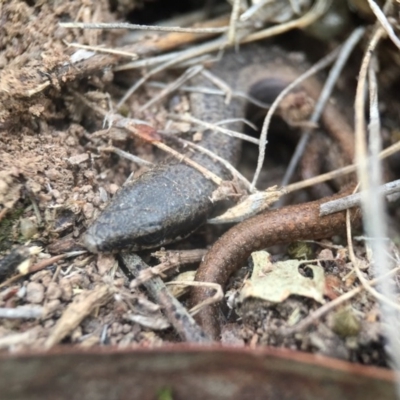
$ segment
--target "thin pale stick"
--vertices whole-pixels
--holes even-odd
[[[358,179],[365,194],[362,197],[361,207],[363,212],[365,229],[368,236],[375,238],[371,243],[371,247],[375,258],[374,268],[375,275],[379,274],[383,275],[389,271],[389,264],[383,239],[386,234],[386,229],[383,196],[376,193],[376,188],[381,182],[371,182],[369,178],[379,176],[377,172],[370,174],[368,171],[368,165],[366,141],[365,102],[365,85],[371,59],[378,44],[385,34],[385,30],[379,25],[374,31],[363,57],[358,78],[355,103],[355,123],[356,157]],[[398,338],[398,327],[399,323],[396,312],[390,307],[387,306],[387,302],[395,302],[396,297],[392,286],[388,281],[382,281],[379,286],[379,291],[386,296],[380,299],[381,311],[382,319],[386,322],[384,326],[390,354],[396,369],[400,369],[400,344]],[[374,168],[380,168],[379,163],[375,162],[370,165]],[[400,395],[400,380],[395,387]],[[390,1],[386,1],[385,7],[390,5]],[[372,99],[371,104],[376,100]],[[370,201],[373,195],[374,200]]]
[[[203,28],[195,28],[175,27],[155,25],[147,25],[124,23],[93,23],[71,22],[62,22],[58,25],[65,28],[93,29],[106,29],[104,30],[115,29],[140,30],[145,31],[168,32],[195,33],[203,34],[206,33],[223,33],[227,31],[229,27]]]
[[[168,116],[173,119],[176,120],[193,123],[199,125],[208,129],[214,130],[232,137],[238,138],[254,144],[259,144],[259,140],[247,135],[225,128],[219,126],[215,124],[206,122],[192,116],[188,115],[169,114]]]
[[[361,197],[365,194],[358,193],[351,195],[335,200],[325,203],[320,206],[320,216],[328,215],[337,212],[357,206],[361,205]],[[382,194],[386,196],[400,191],[400,180],[396,180],[388,183],[379,187],[377,193]]]
[[[154,104],[158,102],[165,97],[171,93],[176,90],[181,86],[187,81],[195,76],[203,69],[203,65],[195,65],[187,70],[178,78],[165,87],[158,95],[154,97],[142,106],[140,107],[139,112],[142,112],[149,107]]]
[[[372,0],[368,0],[369,5],[371,9],[380,23],[383,28],[386,32],[389,37],[398,49],[400,49],[400,41],[398,37],[396,35],[394,31],[392,26],[388,20],[385,14],[385,11],[382,11],[380,7],[376,4],[376,2]],[[386,7],[384,8],[388,8],[390,7]],[[388,1],[387,4],[389,3]]]

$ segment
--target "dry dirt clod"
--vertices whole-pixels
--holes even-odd
[[[47,287],[46,296],[47,300],[56,300],[60,298],[62,294],[62,290],[59,285],[55,282],[50,282],[48,286]]]

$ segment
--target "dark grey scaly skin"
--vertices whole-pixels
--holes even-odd
[[[204,223],[218,204],[210,202],[210,196],[216,188],[215,184],[191,167],[174,159],[153,168],[120,189],[100,216],[90,226],[83,239],[83,243],[91,252],[106,251],[128,247],[136,250],[155,247],[178,240],[187,236]],[[238,54],[233,51],[226,52],[221,61],[212,68],[211,72],[229,84],[232,89],[248,93],[254,85],[258,93],[264,86],[266,92],[263,97],[264,102],[272,102],[277,95],[288,83],[274,77],[274,68],[284,68],[287,63],[284,53],[276,48],[249,45],[242,48]],[[215,123],[228,118],[241,118],[245,116],[245,100],[235,98],[226,106],[225,97],[194,93],[190,97],[192,115],[204,121]],[[203,133],[203,139],[199,144],[235,165],[240,155],[240,141],[220,133],[208,130]],[[219,163],[200,153],[194,153],[189,157],[225,180],[232,179],[231,174]],[[207,80],[200,76],[193,79],[192,84],[199,86],[215,87]],[[230,129],[240,130],[242,125],[237,123],[228,125]]]

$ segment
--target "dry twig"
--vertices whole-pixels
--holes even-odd
[[[312,115],[310,119],[310,123],[316,124],[319,120],[327,102],[333,90],[334,86],[344,67],[350,55],[366,30],[362,26],[353,31],[353,32],[342,46],[335,62],[331,70],[316,104]],[[286,171],[281,183],[283,186],[287,185],[290,181],[297,166],[299,161],[303,154],[311,134],[311,131],[308,130],[304,132],[297,146]]]
[[[201,343],[207,343],[210,341],[202,330],[188,313],[178,300],[171,295],[164,283],[159,276],[154,276],[143,283],[150,295],[155,301],[161,307],[169,321],[183,340],[190,342]],[[149,268],[140,257],[134,254],[124,253],[121,256],[122,261],[128,270],[137,278],[141,272]]]
[[[175,251],[159,251],[152,254],[156,257],[161,257],[164,261],[154,267],[150,267],[139,272],[138,276],[130,282],[129,288],[133,289],[143,284],[154,277],[161,276],[164,272],[172,269],[177,268],[184,264],[200,262],[205,255],[207,251],[198,249],[199,250]]]
[[[320,208],[320,216],[328,215],[337,212],[357,206],[360,206],[361,201],[361,197],[366,194],[357,193],[352,195],[351,195],[335,200],[322,204]],[[396,180],[379,187],[377,193],[382,194],[386,196],[400,191],[400,180]]]

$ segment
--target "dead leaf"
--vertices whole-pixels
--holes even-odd
[[[305,277],[299,271],[299,266],[305,264],[297,260],[289,260],[272,264],[269,260],[270,254],[264,251],[259,251],[252,254],[254,265],[253,273],[250,279],[246,281],[241,291],[239,298],[241,302],[250,297],[257,298],[276,303],[284,301],[291,295],[297,295],[312,298],[320,303],[324,303],[323,295],[325,284],[324,270],[321,266],[312,264],[306,265],[312,272],[313,277]]]

